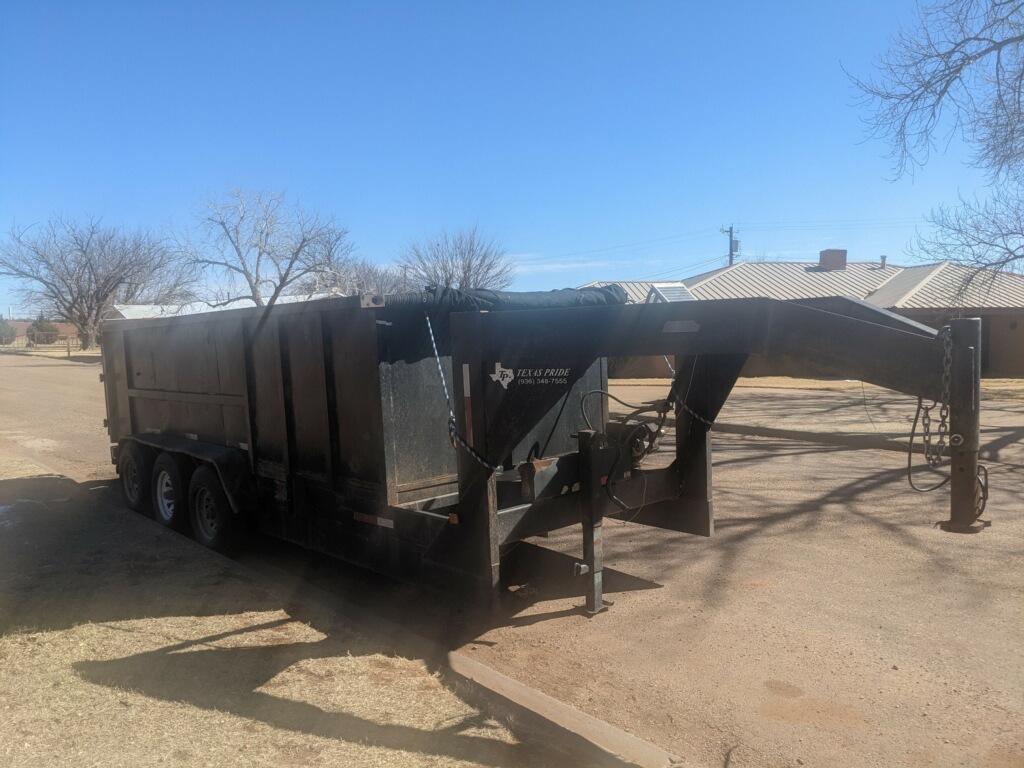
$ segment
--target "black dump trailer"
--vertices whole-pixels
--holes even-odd
[[[795,303],[761,299],[627,305],[620,288],[530,293],[438,290],[395,296],[342,297],[175,317],[108,321],[103,328],[103,366],[111,453],[129,504],[171,527],[188,528],[206,546],[225,547],[243,522],[271,535],[366,565],[407,575],[429,573],[494,594],[500,583],[502,548],[530,536],[581,523],[588,610],[601,609],[601,526],[604,516],[625,514],[638,523],[706,536],[713,534],[710,428],[750,353],[814,365],[823,375],[856,378],[933,401],[948,415],[928,445],[933,464],[949,460],[952,483],[950,530],[974,530],[985,493],[977,465],[980,358],[980,321],[959,319],[939,332],[860,302],[836,298]],[[676,372],[665,397],[614,423],[609,423],[606,358],[664,354]],[[675,424],[675,451],[661,467],[650,457],[667,424]]]

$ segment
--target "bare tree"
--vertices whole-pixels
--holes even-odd
[[[169,246],[161,239],[156,252],[160,257],[139,264],[137,270],[118,287],[114,299],[114,303],[127,304],[181,305],[195,300],[200,285],[198,272],[190,262]]]
[[[926,256],[948,258],[981,269],[1014,270],[1022,265],[1020,228],[1024,163],[1024,0],[944,0],[920,6],[916,28],[898,35],[889,51],[881,60],[877,77],[870,79],[853,78],[871,109],[868,121],[872,134],[888,142],[898,176],[924,164],[935,148],[957,137],[974,146],[973,164],[987,172],[994,194],[988,202],[962,201],[959,209],[940,207],[929,216],[934,232],[920,238],[917,247]]]
[[[959,206],[940,206],[929,215],[935,231],[918,236],[917,248],[922,252],[941,260],[951,260],[976,269],[989,269],[997,271],[1016,271],[1024,262],[1024,207],[1016,189],[996,189],[992,196],[984,200],[961,199]]]
[[[83,349],[93,345],[101,319],[112,304],[127,297],[154,303],[161,303],[184,298],[192,287],[192,275],[174,256],[162,241],[144,232],[126,233],[93,220],[83,223],[57,218],[38,228],[12,228],[6,241],[0,249],[0,274],[20,281],[24,300],[49,317],[71,323],[76,327]]]
[[[309,276],[298,283],[293,293],[309,296],[320,294],[331,294],[347,296],[366,294],[386,295],[411,290],[412,286],[402,271],[392,266],[375,264],[363,259],[352,258],[339,265],[338,269],[321,271]]]
[[[889,142],[898,174],[926,162],[938,139],[959,135],[976,146],[975,163],[997,175],[1018,170],[1024,157],[1024,121],[1021,110],[1024,80],[1024,1],[990,0],[946,0],[919,8],[917,29],[898,34],[888,54],[879,62],[879,75],[872,80],[853,79],[873,109],[868,121],[873,133]]]
[[[443,233],[422,243],[411,245],[400,260],[398,266],[399,271],[404,273],[411,284],[421,286],[426,285],[467,289],[479,288],[502,289],[511,284],[514,274],[514,268],[502,247],[492,240],[482,237],[474,227],[453,234]]]
[[[383,295],[398,293],[413,290],[415,286],[410,281],[407,271],[391,266],[382,266],[360,260],[353,265],[352,276],[355,293],[369,293]]]
[[[323,219],[298,207],[285,208],[283,195],[271,195],[233,191],[225,200],[208,204],[200,217],[200,238],[198,244],[186,239],[183,244],[189,263],[206,273],[221,278],[219,288],[206,301],[212,306],[223,306],[242,299],[250,299],[258,306],[272,306],[280,296],[315,280],[316,276],[344,272],[352,250],[347,230],[338,226],[330,219]]]

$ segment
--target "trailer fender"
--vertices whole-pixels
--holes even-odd
[[[217,473],[232,510],[236,514],[240,514],[245,505],[245,499],[250,498],[253,485],[247,453],[241,449],[187,438],[175,435],[153,434],[144,434],[125,437],[120,443],[133,442],[159,450],[184,455],[198,461],[212,465]]]

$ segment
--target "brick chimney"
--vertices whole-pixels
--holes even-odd
[[[847,249],[826,249],[819,252],[819,268],[825,270],[842,270],[846,268],[847,262]]]

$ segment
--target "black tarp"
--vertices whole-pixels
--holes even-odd
[[[622,287],[614,284],[608,286],[528,292],[497,291],[486,289],[461,290],[452,288],[430,287],[419,293],[398,294],[385,297],[385,307],[419,307],[429,311],[432,315],[443,312],[520,310],[546,308],[582,306],[593,306],[625,304],[628,297]]]
[[[628,297],[620,285],[611,285],[598,288],[564,289],[533,292],[512,292],[481,289],[463,290],[448,288],[430,287],[419,293],[395,294],[384,297],[385,304],[381,315],[389,324],[381,329],[381,336],[387,340],[382,351],[382,358],[392,360],[418,360],[433,354],[425,318],[429,315],[439,353],[445,357],[450,351],[450,315],[455,312],[478,311],[508,311],[567,307],[617,305],[625,304]]]

